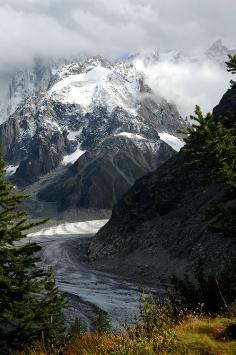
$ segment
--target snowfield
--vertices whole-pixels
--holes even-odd
[[[139,76],[134,76],[129,80],[120,73],[114,69],[106,68],[101,66],[97,66],[84,73],[71,75],[57,82],[50,90],[48,94],[53,100],[62,102],[68,104],[73,104],[80,105],[82,110],[85,112],[92,112],[95,106],[106,106],[110,112],[116,107],[121,107],[133,113],[135,112],[136,102],[139,95]]]
[[[164,132],[162,133],[158,133],[162,141],[163,141],[169,145],[175,150],[178,152],[182,149],[181,148],[186,144],[183,141],[176,137],[170,134]]]
[[[8,176],[8,177],[14,174],[19,166],[20,165],[15,165],[17,166],[7,166],[5,170],[6,176]]]
[[[64,156],[62,163],[62,165],[74,164],[85,152],[86,151],[83,151],[79,148],[77,148],[75,152],[69,155]]]
[[[123,136],[127,138],[137,140],[135,139],[140,140],[146,140],[146,138],[140,135],[132,133],[126,132],[120,132],[122,133],[118,133],[118,134],[114,136]]]

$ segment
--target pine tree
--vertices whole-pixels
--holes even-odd
[[[196,122],[190,129],[189,127],[187,138],[185,139],[186,145],[185,150],[191,153],[192,157],[191,164],[205,167],[209,171],[211,180],[225,184],[226,191],[233,197],[235,197],[236,187],[236,114],[232,114],[227,117],[221,117],[220,121],[216,122],[211,114],[209,113],[204,117],[198,105],[195,111],[196,116],[191,118]]]
[[[192,127],[187,129],[185,141],[186,143],[185,151],[189,153],[191,164],[196,166],[203,167],[208,174],[210,183],[219,183],[223,185],[225,192],[224,197],[218,204],[213,206],[206,211],[208,218],[212,219],[211,225],[212,231],[219,232],[225,237],[236,237],[236,208],[235,204],[236,192],[236,112],[229,113],[224,117],[220,117],[220,120],[215,120],[212,114],[203,115],[199,106],[196,106],[195,115],[197,116],[191,118],[195,121]],[[229,72],[236,73],[236,56],[230,56],[230,60],[227,64]]]
[[[26,213],[20,210],[20,204],[24,196],[14,194],[12,186],[4,179],[4,162],[0,154],[0,344],[1,354],[6,354],[10,353],[15,349],[21,348],[25,344],[30,343],[41,337],[45,327],[45,321],[46,317],[45,312],[54,314],[54,308],[49,304],[45,307],[45,301],[49,296],[49,292],[46,288],[44,271],[37,266],[40,259],[35,253],[40,251],[39,245],[22,240],[26,235],[26,231],[36,225],[27,221]],[[61,312],[63,304],[59,303],[57,312]]]
[[[227,67],[227,71],[232,72],[232,74],[236,74],[236,55],[229,55],[229,60],[230,61],[226,62]]]
[[[55,276],[52,267],[48,267],[47,274],[45,280],[45,288],[46,292],[45,296],[42,301],[41,306],[40,315],[39,313],[38,318],[42,324],[42,328],[43,330],[42,335],[42,339],[45,344],[46,348],[52,351],[55,349],[59,350],[64,346],[65,338],[65,334],[66,330],[64,318],[61,311],[64,307],[65,303],[64,299],[60,293],[56,284]]]
[[[110,320],[109,320],[105,311],[101,309],[99,309],[93,316],[92,322],[93,320],[93,326],[95,330],[98,334],[109,333],[111,329],[111,327]]]
[[[72,325],[69,331],[70,342],[71,341],[72,341],[79,337],[80,336],[86,333],[87,329],[87,327],[84,321],[78,316],[77,316]]]
[[[226,62],[227,67],[227,71],[233,74],[236,74],[236,55],[229,55],[229,61]],[[236,86],[236,82],[232,80],[231,81],[231,87],[235,87]]]

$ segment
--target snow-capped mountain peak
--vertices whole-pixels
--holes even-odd
[[[97,56],[85,59],[84,55],[73,58],[59,58],[55,59],[51,58],[44,59],[40,58],[36,58],[34,62],[28,67],[22,68],[15,73],[3,89],[0,98],[0,123],[6,121],[9,116],[14,113],[19,106],[27,97],[37,95],[41,92],[53,87],[55,84],[72,75],[84,74],[98,67],[105,68],[124,76],[126,80],[131,81],[136,85],[138,74],[141,78],[141,68],[151,66],[164,61],[171,62],[178,64],[184,62],[199,62],[210,61],[223,66],[228,54],[236,54],[236,49],[229,49],[223,44],[221,40],[218,40],[210,47],[206,53],[199,53],[194,56],[184,53],[180,50],[161,51],[153,50],[148,50],[132,54],[117,62],[115,65],[108,62],[108,60],[100,56]],[[106,97],[107,93],[100,90],[100,93]],[[129,93],[131,88],[127,88]],[[114,108],[114,103],[110,106]]]
[[[58,101],[67,104],[79,105],[84,112],[92,112],[95,106],[106,107],[110,112],[118,107],[131,111],[135,111],[138,94],[140,90],[140,75],[134,75],[134,69],[130,67],[132,73],[127,77],[128,68],[125,68],[117,65],[113,67],[110,65],[99,60],[89,60],[85,63],[88,65],[80,64],[75,64],[68,66],[62,68],[47,95],[54,101]]]
[[[39,183],[39,198],[58,202],[63,204],[87,207],[92,206],[96,208],[111,208],[114,204],[138,178],[155,169],[175,154],[177,143],[175,139],[176,129],[186,127],[186,123],[179,114],[175,106],[160,97],[156,100],[143,75],[132,63],[123,62],[112,64],[99,57],[93,57],[83,61],[63,65],[53,74],[49,75],[47,87],[26,98],[17,109],[4,124],[0,125],[0,139],[2,143],[4,156],[8,166],[7,172],[16,185],[37,185],[38,180],[47,181],[47,188]],[[170,133],[161,140],[159,133]]]

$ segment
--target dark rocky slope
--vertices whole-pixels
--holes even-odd
[[[212,234],[202,212],[201,211],[210,206],[213,201],[218,201],[224,192],[221,185],[209,185],[205,177],[207,172],[186,164],[188,160],[188,155],[182,151],[154,172],[137,181],[134,186],[114,208],[111,219],[105,227],[100,230],[90,247],[89,254],[91,262],[98,267],[110,271],[127,274],[135,278],[137,277],[143,281],[155,282],[161,277],[167,278],[172,273],[182,274],[190,269],[193,261],[200,257],[204,260],[209,270],[217,270],[224,260],[236,253],[236,240],[223,238],[220,234]],[[229,108],[235,112],[235,97],[236,89],[231,89],[224,96],[219,105],[214,110],[215,119],[220,119],[220,116],[229,112]]]
[[[154,170],[168,159],[175,155],[175,151],[167,144],[158,140],[151,143],[149,140],[131,139],[120,135],[107,138],[97,147],[88,151],[73,165],[51,182],[44,188],[38,194],[40,200],[57,203],[60,209],[65,209],[69,207],[111,209],[114,205],[134,183],[137,179],[146,174],[147,171]]]

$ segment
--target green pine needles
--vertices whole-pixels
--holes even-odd
[[[214,231],[219,232],[226,237],[236,237],[236,208],[235,204],[236,194],[236,112],[228,112],[223,116],[216,120],[214,116],[210,113],[204,116],[199,106],[196,106],[195,115],[192,119],[194,120],[192,127],[188,128],[185,139],[186,145],[185,150],[190,154],[191,158],[190,164],[205,168],[209,175],[209,181],[212,183],[219,183],[224,186],[225,194],[223,200],[217,205],[212,206],[207,212],[208,217],[212,219],[211,227]],[[236,74],[236,56],[230,56],[230,61],[226,63],[229,71]]]
[[[40,262],[40,258],[36,254],[41,249],[38,245],[22,240],[26,235],[26,231],[35,225],[27,221],[26,213],[20,210],[19,206],[24,196],[14,194],[12,186],[4,179],[4,162],[0,154],[0,344],[1,354],[8,354],[35,340],[42,339],[50,342],[54,341],[55,328],[60,332],[62,328],[58,321],[61,316],[63,305],[63,299],[57,290],[51,268],[47,274],[36,265]]]
[[[191,164],[202,166],[208,169],[210,173],[211,181],[218,182],[225,184],[225,189],[232,197],[236,197],[236,119],[236,114],[231,114],[227,117],[221,117],[220,121],[215,121],[211,113],[209,113],[204,117],[198,105],[195,111],[196,116],[192,118],[195,122],[192,127],[188,129],[187,136],[185,140],[186,144],[185,150],[191,153],[193,158]]]
[[[230,61],[226,62],[227,67],[227,71],[233,74],[236,74],[236,55],[232,56],[234,55],[229,55],[229,60]],[[236,86],[236,82],[232,80],[231,81],[231,87],[235,87]]]

